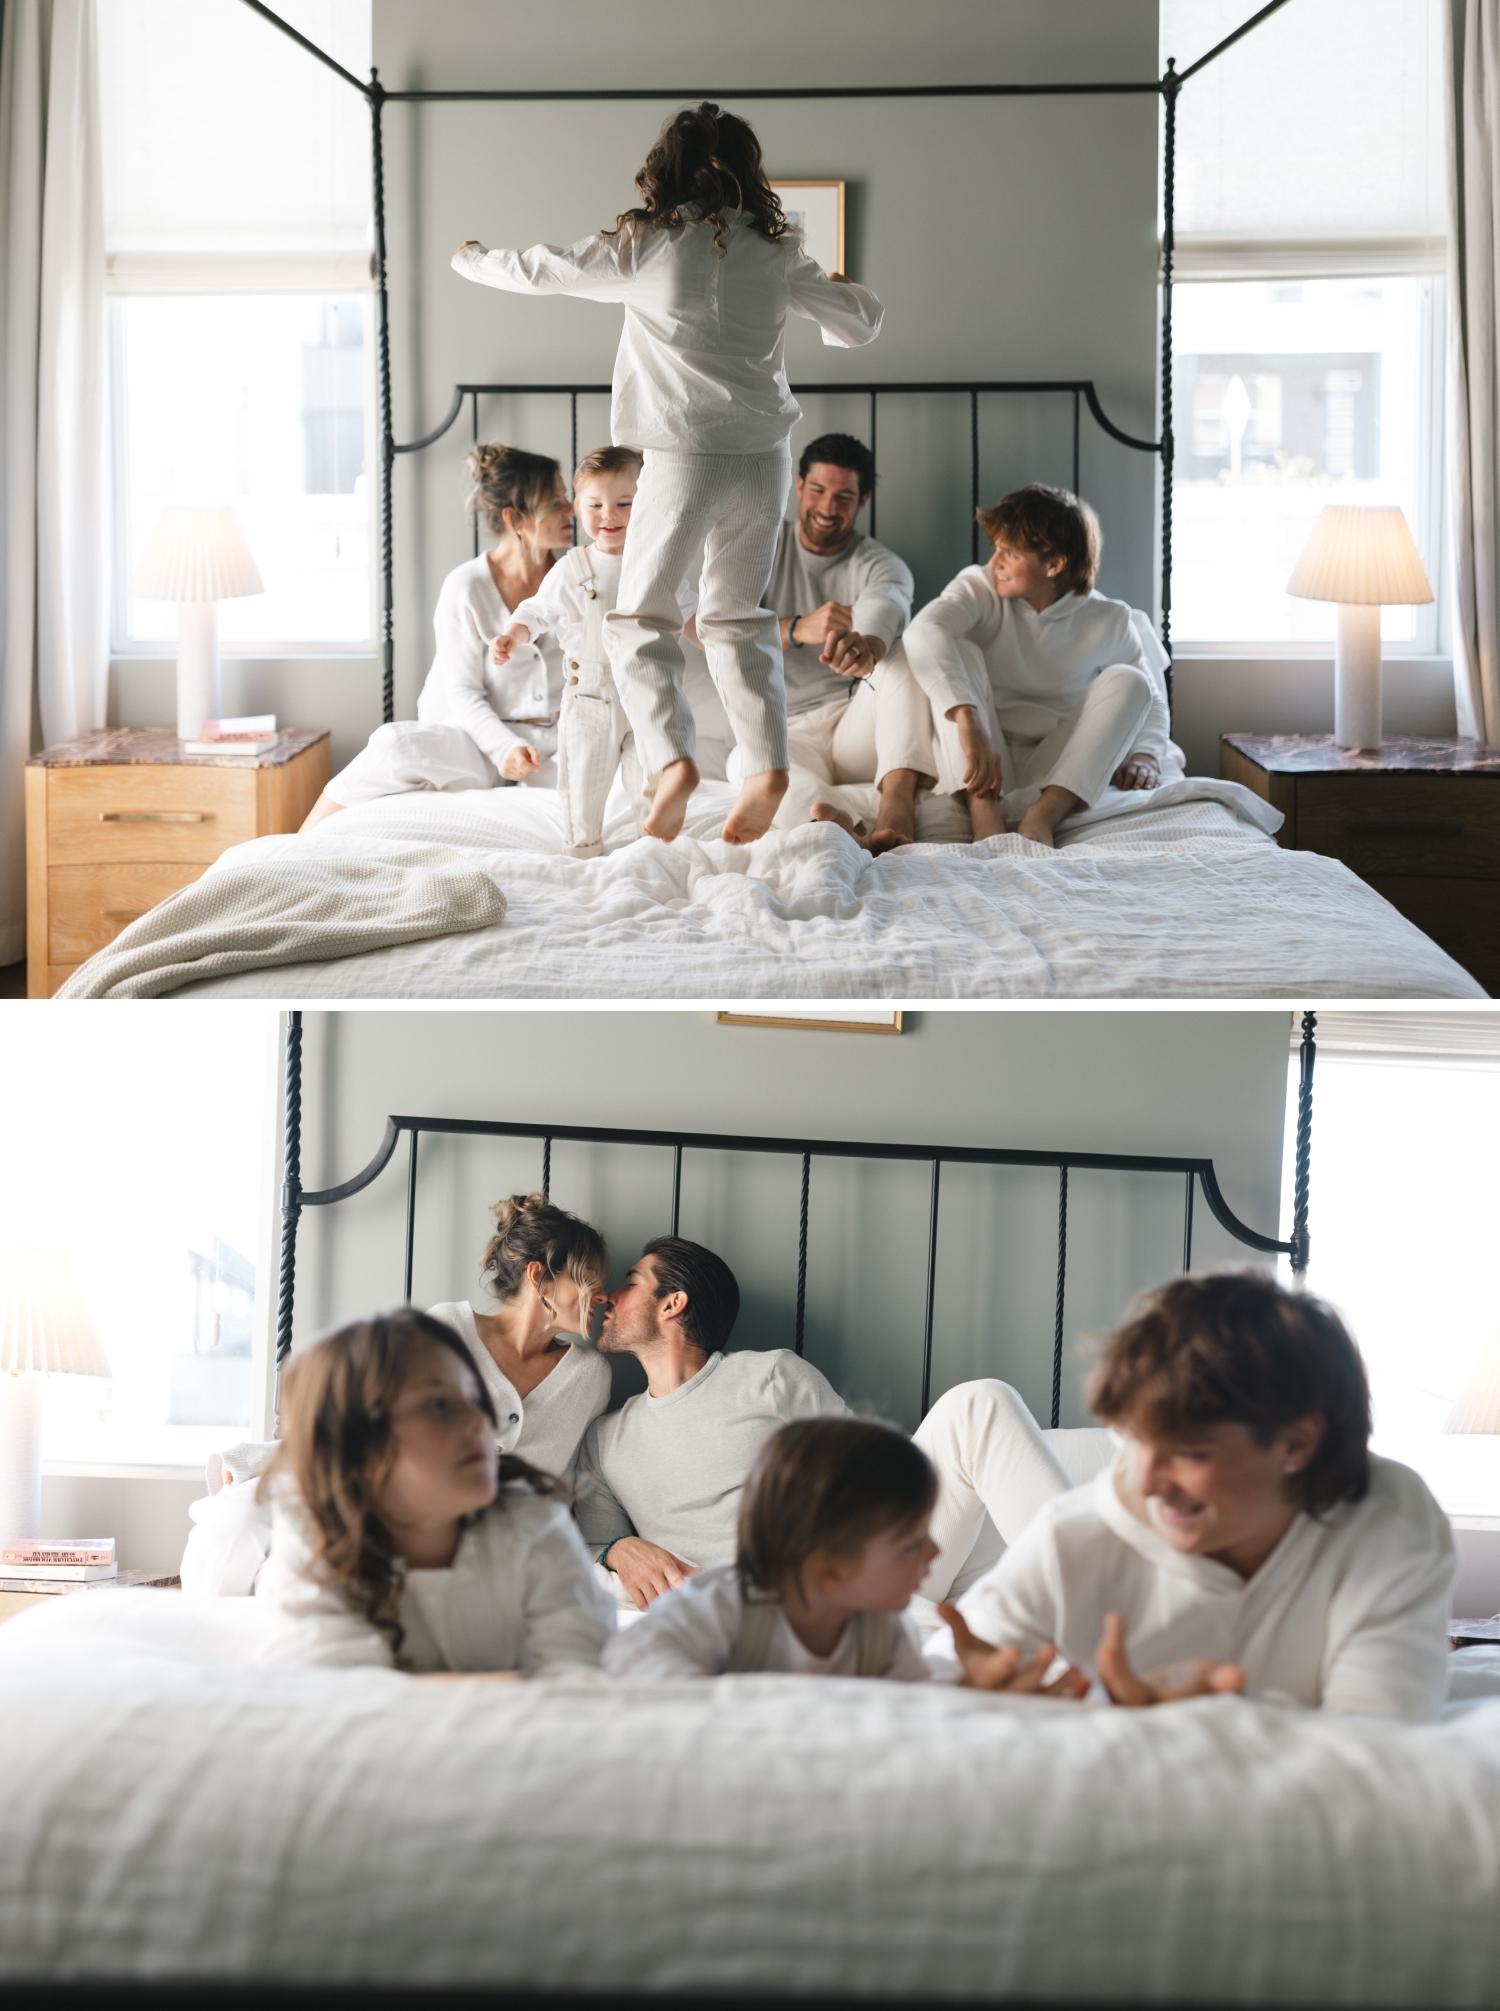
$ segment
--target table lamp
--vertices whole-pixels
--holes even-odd
[[[206,719],[220,717],[221,709],[217,602],[223,599],[257,595],[266,591],[234,509],[230,506],[170,507],[163,509],[130,585],[133,598],[178,602],[177,697],[177,735],[182,740],[196,740]]]
[[[1378,749],[1381,743],[1381,664],[1380,607],[1432,603],[1434,596],[1401,509],[1395,506],[1329,505],[1321,511],[1286,589],[1290,596],[1338,603],[1338,622],[1335,658],[1335,744],[1346,749]]]
[[[51,1373],[110,1377],[110,1367],[70,1256],[63,1251],[13,1246],[0,1249],[0,1539],[40,1535],[41,1455],[41,1413],[44,1378]]]
[[[1500,1435],[1500,1327],[1490,1337],[1442,1428],[1444,1434]]]

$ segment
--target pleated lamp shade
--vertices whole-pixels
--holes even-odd
[[[0,1373],[57,1373],[109,1377],[112,1372],[70,1256],[66,1252],[25,1246],[0,1246]]]
[[[1321,511],[1286,589],[1290,596],[1350,605],[1411,605],[1431,603],[1435,598],[1402,511],[1396,506],[1330,505]]]
[[[171,507],[163,509],[129,587],[133,598],[178,602],[212,602],[264,593],[263,583],[233,506]]]
[[[1500,1327],[1492,1335],[1464,1386],[1442,1429],[1445,1434],[1500,1434]]]

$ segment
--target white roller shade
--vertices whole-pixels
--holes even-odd
[[[1294,0],[1191,80],[1179,97],[1175,219],[1189,273],[1198,239],[1211,241],[1376,238],[1401,241],[1406,261],[1425,243],[1441,243],[1446,231],[1439,0]],[[1257,11],[1260,0],[1160,0],[1161,53],[1182,71]]]
[[[105,157],[106,239],[112,283],[134,291],[347,290],[369,286],[370,117],[363,96],[237,0],[101,0],[101,102]],[[369,76],[371,0],[278,0],[277,12],[358,77]]]

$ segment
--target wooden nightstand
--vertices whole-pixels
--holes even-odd
[[[226,848],[254,837],[296,831],[330,776],[329,732],[289,729],[257,757],[185,755],[173,731],[152,728],[102,730],[35,755],[26,766],[28,995],[49,998],[86,959],[111,942],[128,923],[198,877]]]
[[[0,1623],[15,1617],[19,1613],[50,1598],[121,1588],[155,1588],[181,1591],[179,1575],[141,1570],[121,1570],[115,1579],[80,1582],[62,1581],[42,1584],[35,1580],[9,1579],[0,1574]]]
[[[1329,736],[1259,736],[1231,734],[1220,739],[1220,776],[1242,783],[1286,815],[1277,842],[1288,848],[1315,851],[1341,860],[1467,969],[1491,995],[1500,995],[1500,751],[1471,741],[1408,738],[1387,740],[1378,751],[1338,750]]]

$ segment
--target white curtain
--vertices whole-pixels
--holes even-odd
[[[0,630],[0,965],[24,957],[24,762],[34,745],[53,745],[106,724],[110,593],[103,203],[98,101],[96,0],[0,0],[0,274],[4,278],[0,318]]]
[[[1500,0],[1446,0],[1445,17],[1448,91],[1449,243],[1452,509],[1456,590],[1455,682],[1459,733],[1500,746],[1500,460],[1497,335],[1500,312]]]

